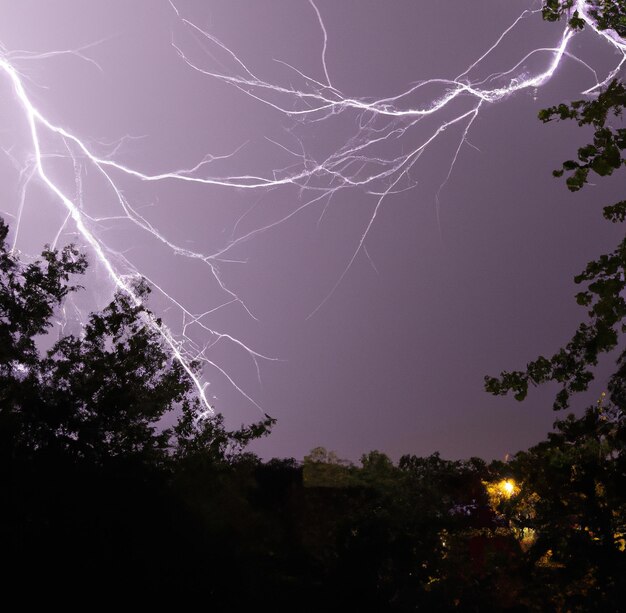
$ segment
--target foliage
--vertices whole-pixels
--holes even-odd
[[[625,464],[626,351],[622,349],[617,358],[617,368],[609,378],[608,393],[579,419],[572,415],[556,422],[547,440],[524,452],[518,453],[508,465],[502,467],[502,476],[514,475],[519,490],[510,496],[493,497],[498,512],[506,519],[524,551],[521,569],[527,583],[519,598],[526,607],[564,611],[621,610],[624,596],[622,578],[626,569],[625,534],[626,529]],[[561,385],[553,406],[554,410],[567,408],[572,394],[588,389],[600,355],[619,348],[626,330],[626,242],[624,238],[615,250],[594,260],[573,280],[583,288],[576,295],[576,302],[587,309],[588,319],[582,322],[567,345],[548,358],[542,356],[528,363],[525,370],[501,373],[500,377],[485,377],[487,391],[502,395],[512,391],[516,400],[524,400],[529,386],[554,381]],[[539,119],[545,123],[555,120],[575,120],[579,126],[593,128],[593,142],[578,149],[577,159],[567,160],[553,173],[555,177],[565,177],[569,191],[579,191],[587,184],[592,172],[601,177],[609,176],[626,165],[626,130],[619,124],[626,104],[626,89],[620,81],[614,80],[594,98],[555,106],[539,112]],[[587,3],[587,12],[600,30],[612,29],[620,36],[626,36],[626,2],[601,0]],[[574,1],[544,0],[543,17],[552,22],[566,15],[571,27],[579,29],[586,25],[574,8]],[[626,200],[604,207],[603,216],[614,224],[626,221]]]
[[[313,449],[304,457],[303,470],[303,476],[304,482],[307,487],[334,487],[355,486],[360,485],[354,476],[354,467],[352,463],[342,459],[333,451],[329,451],[325,448],[320,446]]]
[[[575,3],[575,0],[545,0],[542,10],[543,18],[548,21],[559,21],[563,16],[567,16],[569,25],[574,29],[581,29],[584,27],[584,23],[577,10],[572,13],[572,9]]]
[[[613,128],[607,125],[610,116],[620,117],[626,105],[626,88],[618,80],[613,80],[597,98],[590,101],[578,100],[569,105],[563,104],[539,111],[539,119],[545,123],[557,118],[561,120],[570,119],[576,120],[579,126],[591,125],[595,129],[593,143],[578,149],[578,161],[570,160],[563,163],[563,168],[553,172],[554,176],[560,177],[567,171],[573,173],[565,180],[570,191],[578,191],[587,183],[589,171],[592,170],[600,176],[608,176],[626,163],[621,153],[626,147],[626,128]]]
[[[42,355],[38,348],[38,338],[51,328],[55,310],[78,286],[69,284],[70,277],[86,272],[86,259],[70,246],[59,252],[46,248],[39,260],[25,266],[7,246],[8,227],[0,220],[0,429],[7,448],[25,457],[46,453],[62,454],[69,459],[97,465],[114,458],[135,458],[148,464],[163,463],[199,452],[216,460],[241,453],[250,441],[266,434],[275,421],[271,417],[234,432],[225,431],[221,417],[205,419],[197,426],[195,416],[200,409],[191,380],[163,345],[158,329],[162,324],[144,307],[151,290],[141,281],[134,286],[135,299],[120,291],[106,308],[89,316],[81,335],[62,337]],[[159,425],[165,415],[176,410],[182,415],[174,429],[164,429]]]
[[[599,29],[604,30],[612,29],[621,37],[626,36],[626,0],[586,0],[588,14],[592,18]],[[582,29],[585,24],[578,11],[571,11],[576,4],[575,0],[544,0],[542,11],[543,18],[548,21],[557,21],[564,17],[568,18],[568,24],[574,29]]]
[[[525,370],[503,371],[499,377],[485,377],[485,389],[492,394],[504,395],[511,391],[517,400],[524,400],[528,392],[529,384],[536,385],[551,381],[559,383],[561,387],[552,406],[556,410],[568,408],[571,394],[586,390],[594,377],[593,369],[597,365],[600,354],[609,352],[618,347],[621,336],[626,330],[626,302],[623,295],[626,284],[626,238],[613,251],[589,263],[584,271],[574,278],[575,283],[586,285],[576,296],[577,303],[587,308],[588,320],[581,323],[569,343],[549,358],[542,356],[528,363]],[[590,171],[600,176],[609,176],[626,164],[623,152],[626,148],[626,128],[612,126],[611,121],[620,119],[626,104],[626,87],[617,80],[613,80],[594,100],[581,100],[544,109],[539,114],[539,119],[545,123],[555,119],[576,121],[580,127],[591,126],[594,130],[593,142],[578,149],[578,159],[564,162],[561,169],[553,171],[554,176],[561,177],[567,172],[566,184],[570,191],[578,191],[587,185]],[[595,2],[590,12],[603,28],[611,28],[623,33],[626,22],[626,3],[621,2]],[[626,352],[618,356],[618,370],[610,377],[609,386],[613,401],[618,404],[626,399]],[[558,19],[564,12],[572,7],[572,3],[547,0],[544,5],[544,18],[551,20]],[[604,217],[615,224],[626,220],[626,201],[604,207]]]
[[[603,399],[580,419],[570,415],[557,423],[545,441],[505,462],[486,463],[476,457],[466,461],[448,461],[436,454],[426,457],[406,455],[396,464],[378,451],[363,455],[360,466],[349,464],[350,481],[329,479],[332,469],[324,474],[327,481],[304,488],[300,505],[304,515],[298,529],[304,548],[324,571],[318,581],[336,603],[380,610],[471,610],[562,611],[619,610],[624,594],[621,578],[626,570],[626,422],[623,411]],[[319,465],[340,466],[337,455],[318,447],[310,454]]]
[[[87,261],[73,248],[66,248],[60,254],[47,248],[42,254],[42,259],[23,267],[7,244],[8,226],[0,220],[0,404],[3,408],[3,416],[8,419],[7,415],[17,410],[16,401],[26,402],[40,385],[32,370],[40,362],[35,339],[45,333],[52,325],[51,318],[56,307],[61,304],[66,295],[78,287],[68,285],[70,276],[84,272]]]
[[[241,502],[249,488],[258,459],[243,450],[253,440],[268,433],[275,420],[269,418],[234,431],[227,430],[220,415],[197,422],[199,403],[188,375],[164,347],[158,329],[161,324],[144,306],[150,290],[143,282],[134,287],[136,299],[119,292],[104,310],[90,314],[79,336],[65,336],[53,343],[46,337],[69,294],[79,288],[72,279],[86,270],[86,259],[70,246],[59,252],[46,247],[40,258],[27,265],[7,246],[8,227],[0,219],[0,498],[0,564],[12,569],[5,582],[17,589],[27,580],[45,586],[68,584],[71,592],[112,583],[120,590],[154,590],[164,568],[183,585],[188,581],[171,565],[183,555],[196,560],[193,531],[200,522],[192,493],[212,482],[214,490],[230,492],[221,501],[234,499],[241,525],[246,521]],[[168,414],[180,416],[172,428],[164,428],[162,421]],[[222,474],[237,465],[237,478],[224,483]],[[166,541],[158,535],[162,530],[168,535]]]
[[[623,322],[626,315],[626,302],[623,295],[626,284],[626,240],[622,240],[615,251],[589,263],[584,271],[574,279],[577,284],[586,283],[586,288],[575,296],[578,304],[588,307],[589,321],[581,323],[570,342],[550,358],[541,356],[528,364],[525,371],[502,372],[499,378],[486,377],[486,390],[493,394],[503,395],[512,390],[517,400],[523,400],[527,395],[529,384],[537,385],[549,381],[555,381],[562,385],[553,406],[555,410],[567,408],[571,394],[586,390],[594,376],[592,368],[597,365],[600,353],[611,351],[617,347],[621,336],[626,329]],[[608,381],[613,401],[619,404],[626,400],[626,391],[624,385],[626,370],[626,353],[622,352],[618,359],[618,368]]]
[[[603,610],[617,610],[622,593],[621,580],[626,569],[626,557],[623,540],[626,529],[626,416],[622,410],[600,401],[579,419],[572,415],[555,423],[555,432],[548,434],[548,440],[515,455],[508,467],[521,483],[521,492],[500,507],[519,534],[530,533],[534,536],[527,553],[527,561],[535,583],[545,582],[551,585],[553,607],[565,610],[594,610],[602,603]]]
[[[6,246],[6,225],[0,225],[0,333],[3,338],[0,377],[0,562],[9,569],[5,584],[21,592],[34,583],[49,594],[72,593],[162,594],[164,577],[183,608],[200,598],[215,608],[237,610],[269,603],[276,609],[315,611],[325,607],[388,611],[433,610],[510,610],[523,603],[525,610],[541,610],[547,602],[576,611],[577,604],[615,603],[617,570],[622,568],[619,536],[624,532],[624,421],[621,413],[599,410],[582,425],[568,418],[549,441],[515,457],[509,464],[445,460],[436,453],[426,457],[405,454],[397,463],[378,450],[363,455],[358,466],[319,446],[306,456],[302,467],[292,459],[263,461],[245,450],[248,444],[269,432],[275,421],[269,417],[234,431],[227,430],[221,415],[197,422],[198,404],[185,373],[161,346],[156,321],[143,306],[120,294],[102,311],[89,316],[81,336],[62,337],[44,352],[39,338],[49,330],[56,310],[76,287],[72,277],[85,271],[86,262],[72,247],[60,252],[45,250],[41,259],[25,266]],[[490,501],[488,485],[513,476],[521,487]],[[171,429],[160,425],[167,412],[179,415]],[[601,554],[610,542],[613,567],[604,563]],[[522,534],[532,528],[535,544],[526,545]],[[144,304],[148,296],[147,285],[135,288]]]

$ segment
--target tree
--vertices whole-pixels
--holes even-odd
[[[586,0],[588,13],[600,30],[612,29],[621,37],[626,36],[626,0]],[[576,4],[576,0],[545,0],[542,11],[543,17],[548,21],[557,21],[566,17],[570,26],[575,29],[582,29],[585,23],[577,10],[571,11]]]
[[[41,404],[42,383],[40,376],[41,359],[37,347],[36,339],[52,326],[51,317],[68,293],[78,288],[68,284],[70,276],[84,273],[87,261],[73,247],[67,247],[60,254],[47,248],[41,253],[43,258],[24,267],[7,245],[8,227],[0,218],[0,433],[4,458],[10,458],[17,447],[32,448],[38,446],[31,437],[31,430],[36,427],[25,408],[29,405],[36,413]]]
[[[547,440],[526,451],[516,454],[507,467],[522,489],[500,505],[500,511],[504,513],[518,533],[531,535],[526,557],[529,573],[530,598],[538,598],[559,610],[619,610],[624,596],[622,580],[626,567],[624,540],[626,529],[626,414],[615,406],[605,405],[603,399],[577,419],[572,415],[555,423],[555,432],[550,433]]]
[[[587,308],[588,320],[581,323],[568,344],[548,358],[541,356],[527,364],[526,369],[511,372],[503,371],[499,377],[485,377],[485,387],[491,394],[504,395],[511,391],[517,400],[523,400],[527,396],[529,384],[536,385],[553,380],[561,385],[553,406],[555,410],[568,408],[571,394],[586,390],[593,378],[599,355],[616,349],[626,329],[626,301],[623,296],[626,285],[626,238],[614,250],[589,263],[584,271],[574,278],[575,283],[585,286],[576,296],[577,303]],[[578,149],[577,160],[567,160],[553,175],[560,178],[567,172],[566,185],[570,191],[578,191],[587,184],[590,172],[602,177],[611,175],[626,165],[626,128],[618,126],[626,105],[626,87],[617,80],[613,80],[594,100],[581,100],[544,109],[539,114],[539,119],[545,123],[555,120],[574,120],[581,126],[590,126],[594,129],[593,142]],[[626,35],[626,1],[603,0],[598,2],[589,2],[590,14],[601,29],[612,29],[621,36]],[[621,407],[626,400],[626,351],[620,354],[617,361],[618,368],[608,381],[612,401]],[[573,6],[573,1],[546,0],[544,7],[544,19],[557,20]],[[626,221],[626,200],[603,208],[604,217],[615,224]],[[575,21],[571,27],[584,27]]]
[[[72,245],[59,251],[46,247],[40,258],[27,265],[7,246],[8,227],[0,218],[0,499],[0,564],[6,569],[5,584],[16,589],[35,582],[42,591],[46,585],[65,594],[98,589],[156,593],[164,574],[183,587],[194,581],[206,587],[206,574],[216,578],[209,589],[226,593],[225,575],[217,573],[225,553],[207,558],[206,551],[218,545],[233,551],[230,561],[254,561],[237,532],[247,520],[254,535],[258,526],[246,497],[254,486],[254,473],[259,459],[243,451],[250,441],[268,433],[274,421],[271,417],[231,432],[225,428],[221,414],[197,422],[200,407],[191,379],[163,344],[158,328],[162,324],[145,308],[150,288],[141,281],[133,288],[140,301],[118,292],[108,307],[89,316],[79,336],[66,336],[53,343],[43,338],[51,329],[59,307],[79,286],[73,281],[87,269],[87,260]],[[162,419],[168,412],[179,416],[173,428],[163,428]],[[230,526],[220,534],[207,529],[212,518],[217,526]]]
[[[72,460],[99,464],[115,458],[136,459],[154,465],[200,453],[217,460],[240,453],[251,440],[267,433],[275,421],[269,418],[234,432],[225,431],[221,416],[204,420],[198,426],[199,401],[193,393],[193,384],[180,364],[164,346],[157,329],[162,324],[145,307],[151,290],[145,282],[137,282],[133,290],[139,301],[120,291],[103,311],[90,314],[80,337],[71,335],[60,339],[42,354],[38,348],[38,338],[51,328],[55,310],[69,294],[81,286],[69,284],[70,279],[85,272],[87,261],[72,245],[58,252],[46,247],[40,259],[24,266],[7,245],[8,226],[0,219],[0,433],[5,454],[11,449],[25,457],[45,453],[59,453]],[[159,424],[166,413],[178,410],[180,417],[174,429],[162,429]]]
[[[617,368],[608,379],[608,392],[578,420],[573,414],[554,424],[556,431],[548,435],[548,440],[514,457],[506,470],[512,470],[521,485],[521,493],[502,502],[501,511],[507,516],[518,535],[533,535],[527,542],[527,585],[546,587],[531,589],[526,595],[528,602],[543,607],[547,603],[556,610],[620,610],[624,594],[621,582],[626,565],[623,540],[626,522],[625,469],[626,348],[622,345],[626,328],[626,237],[610,252],[590,262],[574,281],[583,287],[576,295],[576,302],[587,310],[587,318],[580,324],[569,342],[550,357],[539,356],[522,370],[501,373],[499,377],[485,377],[486,390],[499,396],[512,392],[517,400],[525,400],[529,386],[554,381],[561,386],[552,407],[556,410],[568,408],[572,394],[589,389],[600,355],[621,348],[617,358]],[[626,87],[618,80],[612,80],[595,98],[557,105],[540,111],[539,119],[545,123],[555,120],[571,120],[593,129],[593,141],[577,150],[577,159],[566,160],[553,174],[558,178],[565,176],[567,188],[573,192],[583,189],[592,174],[605,178],[626,167],[626,130],[620,122],[626,105]],[[626,1],[599,0],[587,3],[587,12],[600,30],[612,29],[620,38],[626,36]],[[571,28],[582,29],[585,25],[572,0],[544,0],[543,18],[554,21],[567,16]],[[603,208],[603,216],[613,224],[626,221],[626,200]]]
[[[343,487],[356,486],[360,485],[359,481],[355,476],[355,467],[349,462],[340,458],[334,451],[329,451],[323,447],[316,447],[309,452],[304,458],[303,469],[303,476],[304,484],[308,487]]]

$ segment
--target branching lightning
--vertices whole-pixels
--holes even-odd
[[[193,167],[151,174],[116,160],[117,147],[106,155],[98,154],[82,137],[51,121],[29,96],[25,75],[17,69],[21,62],[40,60],[60,54],[72,54],[98,66],[88,55],[89,48],[36,54],[24,51],[0,52],[0,72],[10,81],[19,108],[28,127],[30,156],[25,162],[14,158],[20,189],[13,240],[17,241],[23,229],[22,214],[29,184],[35,180],[42,184],[65,210],[65,220],[52,241],[55,246],[69,223],[73,225],[118,290],[128,294],[137,305],[141,301],[134,289],[133,280],[143,275],[180,315],[182,322],[178,335],[146,313],[145,324],[155,329],[194,383],[206,416],[213,411],[206,394],[206,382],[191,365],[198,361],[222,374],[239,393],[256,405],[250,394],[208,354],[217,342],[228,342],[248,353],[259,373],[259,359],[270,359],[232,335],[215,331],[207,322],[214,311],[237,303],[254,317],[239,295],[223,281],[218,266],[234,247],[280,225],[307,208],[323,204],[322,217],[336,194],[344,190],[354,190],[373,198],[373,207],[348,260],[325,298],[312,310],[312,316],[329,300],[361,252],[370,260],[365,244],[383,205],[395,194],[417,185],[411,174],[422,156],[447,131],[458,130],[458,139],[436,198],[438,213],[440,193],[453,172],[475,120],[487,105],[500,102],[520,91],[537,89],[549,81],[566,58],[582,64],[593,75],[594,83],[582,93],[591,96],[621,72],[626,60],[626,43],[614,31],[600,31],[588,13],[586,0],[578,0],[575,7],[590,30],[618,52],[618,60],[605,77],[599,77],[595,69],[568,49],[577,32],[564,26],[555,45],[531,50],[510,67],[479,80],[471,77],[488,56],[492,56],[524,19],[539,19],[538,10],[527,10],[520,14],[473,63],[455,77],[419,81],[394,96],[371,100],[345,95],[332,80],[328,54],[329,35],[322,12],[313,0],[307,0],[321,34],[320,68],[323,76],[317,79],[281,60],[300,85],[285,85],[259,77],[242,57],[215,36],[185,17],[183,10],[169,1],[178,22],[222,55],[231,68],[200,63],[185,52],[183,44],[173,39],[172,47],[187,67],[197,75],[228,84],[289,120],[311,126],[312,130],[332,117],[343,116],[355,127],[352,136],[323,159],[314,159],[305,141],[295,137],[297,147],[268,138],[266,142],[282,151],[292,163],[265,175],[258,173],[227,175],[208,175],[211,163],[236,156],[238,150],[224,156],[207,155]],[[173,242],[126,197],[119,183],[120,175],[144,183],[184,182],[244,190],[260,191],[295,186],[301,195],[290,212],[234,238],[210,253],[200,253]],[[197,314],[107,244],[102,231],[103,223],[121,219],[131,223],[175,255],[202,263],[224,299],[220,305]],[[82,181],[87,169],[102,178],[110,198],[111,212],[105,216],[91,216],[82,202]],[[61,157],[73,163],[76,196],[72,198],[47,169],[50,157]],[[522,66],[532,56],[547,57],[546,67],[532,75],[524,72]],[[200,328],[209,340],[200,346],[187,333],[191,326]],[[64,153],[45,149],[43,136],[62,144]],[[426,98],[426,102],[410,103],[421,96]],[[426,129],[421,121],[431,117]]]

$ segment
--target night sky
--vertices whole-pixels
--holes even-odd
[[[264,411],[279,420],[271,436],[254,447],[263,456],[301,456],[320,444],[351,460],[374,448],[392,455],[441,453],[447,457],[501,458],[542,440],[557,416],[551,409],[555,387],[533,390],[524,404],[484,393],[483,375],[519,368],[539,354],[548,355],[566,342],[585,311],[575,305],[572,277],[597,255],[611,251],[620,231],[601,218],[601,206],[623,199],[623,173],[572,194],[550,172],[588,141],[589,133],[570,123],[542,125],[537,119],[539,109],[577,98],[596,82],[590,67],[603,79],[619,61],[612,48],[589,30],[573,38],[568,49],[589,66],[565,56],[550,81],[481,107],[450,171],[467,122],[452,125],[428,147],[379,208],[360,250],[358,246],[380,198],[371,192],[388,187],[390,179],[328,192],[338,183],[315,176],[310,182],[252,189],[173,180],[145,181],[111,169],[117,189],[143,220],[170,242],[193,253],[216,254],[222,289],[205,261],[186,257],[125,218],[109,184],[88,159],[57,136],[41,133],[46,171],[77,205],[121,275],[136,269],[164,291],[155,291],[150,306],[181,339],[182,306],[195,315],[209,312],[201,323],[230,337],[218,337],[196,324],[187,325],[188,350],[205,349],[207,396],[231,426],[258,420]],[[151,175],[193,167],[207,155],[235,154],[202,167],[195,176],[284,178],[334,154],[372,118],[363,110],[289,116],[220,79],[194,70],[181,55],[206,72],[234,75],[243,73],[233,56],[200,31],[223,42],[258,78],[289,90],[327,81],[322,61],[323,33],[312,5],[305,0],[180,0],[174,9],[166,0],[110,0],[104,2],[21,0],[0,9],[0,36],[6,57],[19,72],[30,100],[47,119],[82,140],[95,155]],[[541,3],[513,0],[393,0],[316,0],[327,34],[326,64],[332,85],[347,99],[371,101],[398,95],[420,80],[453,79],[481,56],[525,9],[538,9]],[[56,239],[68,211],[36,176],[26,183],[34,156],[27,125],[12,85],[4,72],[0,76],[0,173],[3,213],[15,233],[22,189],[25,195],[16,246],[26,257]],[[533,49],[558,46],[564,25],[544,23],[538,13],[527,16],[468,77],[474,83],[514,67]],[[85,248],[91,264],[85,292],[66,308],[66,331],[74,332],[84,311],[105,305],[115,286],[70,219],[59,235],[58,245],[73,241]],[[430,116],[382,143],[372,154],[388,160],[409,153],[441,124],[473,108],[470,96],[461,96],[440,114]],[[554,54],[546,50],[526,58],[501,84],[546,70]],[[444,85],[426,86],[397,105],[405,108],[431,104],[446,93]],[[305,102],[246,88],[268,101],[302,109]],[[605,380],[600,376],[587,395],[574,400],[579,410],[600,396]],[[243,345],[275,360],[255,360]],[[363,178],[376,166],[371,160],[358,171]],[[388,130],[378,118],[368,127]],[[310,76],[308,81],[277,59]],[[320,199],[289,216],[317,195]],[[611,357],[599,370],[608,372]]]

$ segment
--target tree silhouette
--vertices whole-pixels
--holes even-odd
[[[556,610],[620,610],[624,595],[622,580],[626,567],[625,537],[626,533],[626,416],[622,410],[600,401],[578,419],[572,415],[555,423],[555,432],[550,433],[547,440],[526,451],[516,454],[507,467],[520,485],[521,491],[500,505],[500,511],[504,513],[520,535],[529,535],[527,555],[530,593],[535,592],[535,597],[544,598]]]
[[[531,535],[527,541],[527,602],[544,602],[556,610],[621,610],[624,594],[621,578],[625,570],[624,542],[626,501],[624,497],[625,454],[626,356],[623,341],[626,330],[626,238],[613,251],[590,262],[574,280],[582,287],[576,296],[577,303],[587,309],[587,319],[580,324],[569,342],[550,357],[539,356],[522,370],[501,373],[499,377],[484,377],[487,391],[501,396],[511,391],[520,402],[527,396],[529,386],[554,381],[561,387],[552,406],[556,410],[568,408],[572,394],[586,390],[593,379],[600,354],[618,350],[617,367],[608,379],[608,392],[579,419],[572,415],[555,423],[556,432],[548,434],[548,440],[514,457],[507,470],[514,471],[521,486],[521,493],[503,502],[501,510],[521,535]],[[618,80],[613,80],[594,98],[550,107],[539,112],[539,119],[545,123],[555,120],[574,120],[581,126],[593,127],[593,141],[577,150],[577,159],[566,160],[553,174],[558,178],[566,176],[566,187],[573,192],[583,189],[593,174],[603,178],[623,169],[626,164],[626,130],[621,122],[626,103],[626,87]],[[626,2],[600,0],[588,3],[589,12],[600,29],[611,29],[623,38],[626,34]],[[582,28],[584,23],[569,0],[545,0],[544,19],[556,20],[567,15],[571,27]],[[613,224],[626,221],[626,200],[604,207],[603,216]]]
[[[70,279],[85,272],[87,260],[71,245],[59,252],[46,248],[39,260],[24,266],[7,245],[8,226],[0,221],[0,427],[8,447],[26,454],[50,452],[60,453],[73,460],[99,464],[115,458],[136,459],[155,465],[196,453],[205,453],[215,460],[241,452],[250,441],[267,433],[274,420],[269,418],[234,432],[226,431],[219,416],[198,424],[195,416],[200,413],[199,400],[194,396],[192,381],[164,345],[156,328],[162,323],[151,316],[152,325],[146,325],[149,288],[145,282],[138,282],[133,289],[140,302],[119,291],[105,309],[89,316],[80,336],[69,335],[60,339],[44,352],[39,351],[37,339],[52,327],[55,310],[69,294],[81,286],[70,284]],[[180,416],[175,428],[165,429],[158,426],[165,414],[176,410]]]
[[[8,226],[0,219],[0,499],[0,563],[9,570],[4,580],[15,589],[34,581],[41,586],[65,585],[69,591],[107,587],[110,592],[156,590],[165,572],[182,587],[197,579],[198,569],[224,579],[214,561],[196,548],[196,541],[205,546],[219,544],[233,549],[234,529],[220,535],[207,531],[199,540],[196,535],[210,521],[204,512],[211,504],[222,527],[226,519],[244,526],[249,506],[246,497],[258,460],[244,451],[247,443],[268,433],[275,420],[269,418],[234,431],[227,430],[220,414],[197,422],[200,407],[191,379],[163,344],[157,328],[162,324],[145,309],[150,289],[141,281],[134,288],[141,303],[120,292],[104,310],[89,315],[80,335],[64,336],[52,344],[46,337],[65,298],[80,287],[73,281],[87,269],[87,259],[71,246],[58,251],[46,247],[40,258],[26,265],[8,246]],[[162,419],[169,413],[177,418],[173,427],[163,428]],[[201,492],[203,513],[199,513],[193,499],[195,491]],[[223,509],[215,504],[228,499],[235,508]]]
[[[503,371],[499,377],[485,377],[485,389],[492,394],[504,395],[511,391],[517,400],[523,400],[527,395],[529,386],[554,381],[562,385],[553,406],[555,410],[568,408],[571,394],[586,390],[593,378],[599,355],[617,349],[626,329],[626,301],[623,296],[626,285],[626,238],[614,250],[589,263],[584,271],[573,279],[584,287],[576,296],[578,304],[587,308],[588,319],[580,324],[569,343],[549,358],[542,356],[528,363],[525,370]],[[578,149],[577,160],[566,160],[560,169],[554,171],[554,177],[561,177],[567,172],[566,185],[570,191],[578,191],[587,184],[590,172],[602,177],[611,175],[626,165],[626,128],[622,127],[621,118],[626,105],[626,88],[619,80],[613,80],[594,100],[581,100],[544,109],[539,114],[539,119],[545,123],[555,120],[574,120],[581,126],[591,126],[594,130],[593,142]],[[612,29],[621,36],[626,35],[626,3],[622,0],[616,2],[612,1],[589,2],[591,13],[601,29]],[[618,358],[618,368],[610,378],[609,385],[612,400],[621,407],[626,399],[626,350]],[[573,1],[547,0],[544,5],[544,18],[555,21],[573,7]],[[626,200],[603,208],[604,217],[615,224],[626,221]]]
[[[588,11],[600,30],[612,29],[622,37],[626,36],[626,0],[586,0]],[[566,17],[570,26],[576,29],[582,29],[585,23],[577,11],[572,11],[575,5],[575,0],[544,0],[542,12],[544,18],[548,21],[557,21]]]

